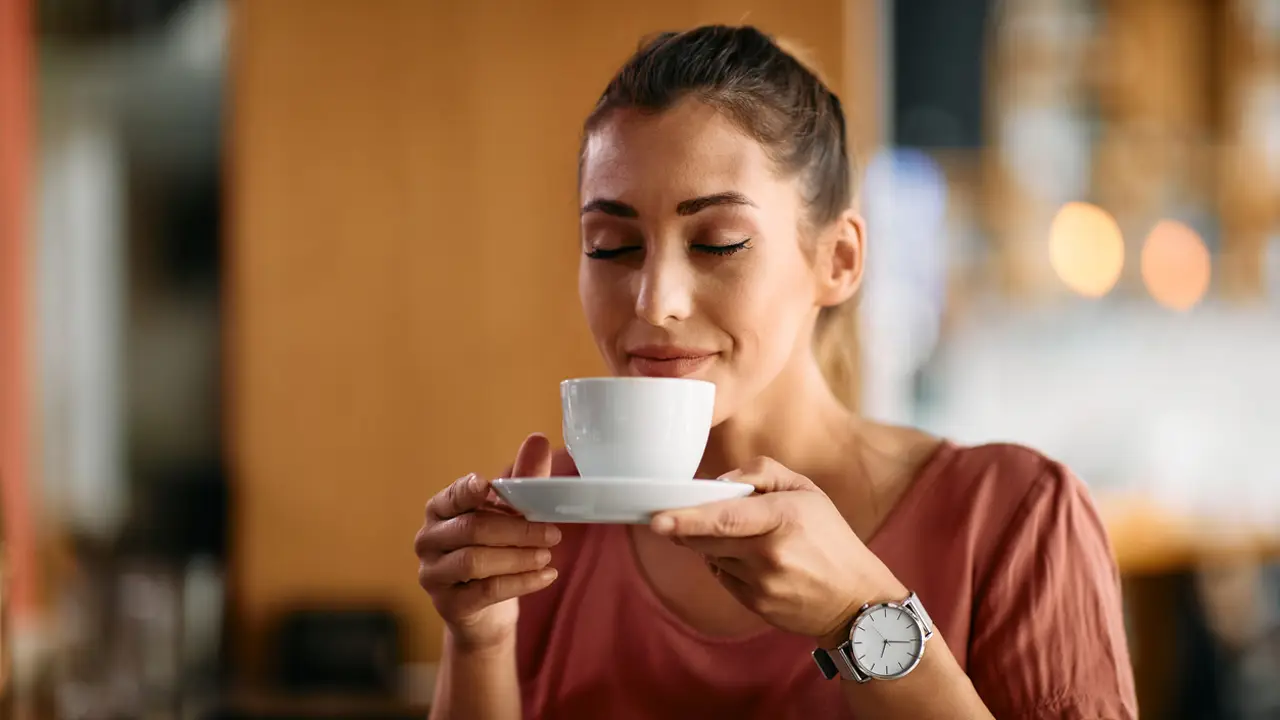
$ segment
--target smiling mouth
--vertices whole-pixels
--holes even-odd
[[[684,377],[694,374],[708,366],[717,357],[718,353],[674,348],[646,348],[628,354],[628,362],[632,371],[641,376],[656,377]]]

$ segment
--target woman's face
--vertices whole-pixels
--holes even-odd
[[[782,176],[761,146],[713,108],[689,99],[660,114],[617,111],[588,137],[582,166],[580,295],[591,332],[614,375],[688,377],[713,381],[717,386],[717,421],[729,416],[769,386],[790,363],[809,357],[811,336],[822,295],[821,272],[800,236],[806,210],[796,179]]]

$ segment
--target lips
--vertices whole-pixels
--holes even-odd
[[[628,361],[631,368],[637,375],[653,377],[684,377],[694,374],[709,365],[719,353],[712,351],[663,345],[638,347],[628,351]]]

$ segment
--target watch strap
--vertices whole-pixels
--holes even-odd
[[[834,679],[840,674],[839,669],[835,661],[825,649],[821,648],[817,648],[812,653],[813,658],[824,678],[828,680]]]
[[[833,679],[837,676],[860,683],[866,683],[872,678],[860,670],[857,666],[852,655],[852,640],[847,640],[832,651],[819,648],[815,649],[812,654],[815,662],[826,679]]]
[[[924,608],[924,604],[920,602],[920,598],[916,597],[916,593],[911,593],[906,600],[902,600],[902,607],[906,608],[908,612],[914,615],[920,620],[920,624],[924,626],[924,639],[927,640],[933,636],[933,618],[929,617],[929,613]]]

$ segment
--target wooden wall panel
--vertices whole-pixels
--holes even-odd
[[[548,2],[277,0],[235,3],[232,50],[228,288],[229,448],[235,479],[233,598],[240,660],[256,669],[264,633],[277,610],[299,602],[386,602],[407,619],[411,660],[437,657],[441,627],[419,587],[410,544],[428,496],[468,470],[494,471],[509,461],[520,439],[534,429],[559,437],[558,380],[601,370],[580,315],[576,292],[576,161],[580,123],[614,69],[648,32],[709,22],[751,22],[808,46],[835,84],[841,79],[845,3],[840,0],[608,3],[578,0]]]

